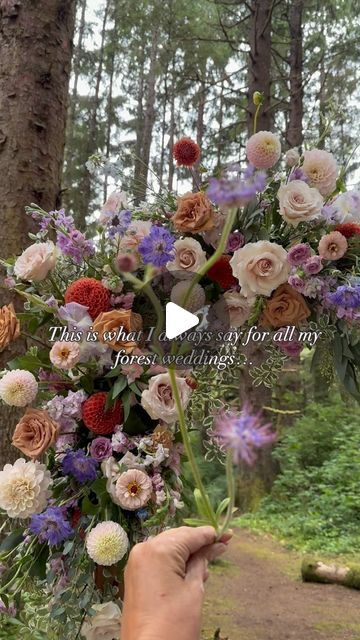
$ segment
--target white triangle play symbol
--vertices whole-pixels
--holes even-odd
[[[166,336],[169,340],[175,338],[195,326],[199,324],[199,318],[195,315],[184,309],[178,305],[172,302],[166,303]]]

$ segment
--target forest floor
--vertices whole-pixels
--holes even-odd
[[[336,585],[302,583],[300,573],[302,557],[300,553],[288,550],[269,537],[257,535],[244,530],[237,530],[225,559],[218,562],[211,570],[211,575],[206,588],[206,601],[204,613],[204,640],[213,640],[216,628],[221,628],[220,639],[228,640],[360,640],[360,592]]]

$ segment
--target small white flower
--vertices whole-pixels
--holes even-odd
[[[0,474],[0,508],[6,511],[9,518],[26,518],[35,514],[41,513],[46,507],[47,501],[51,494],[48,488],[52,485],[52,480],[50,474],[45,465],[38,462],[26,462],[24,458],[19,458],[13,465],[6,464]]]
[[[124,529],[118,523],[111,521],[104,521],[95,526],[88,534],[86,540],[86,548],[89,556],[94,562],[102,566],[110,566],[115,564],[121,560],[127,552],[129,545],[128,537]]]

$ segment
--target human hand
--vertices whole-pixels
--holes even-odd
[[[121,640],[199,640],[201,626],[201,613],[204,596],[204,582],[208,576],[208,561],[216,558],[226,551],[226,546],[231,537],[231,533],[225,535],[217,543],[215,529],[207,526],[197,528],[183,527],[168,530],[145,542],[135,546],[131,552],[125,572],[125,596],[122,623]]]

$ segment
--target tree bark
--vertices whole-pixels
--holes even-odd
[[[197,123],[196,124],[196,141],[201,150],[203,148],[203,144],[204,132],[205,128],[204,119],[206,100],[206,88],[205,84],[206,70],[206,64],[202,71],[202,78],[198,95]],[[199,166],[202,160],[200,160],[192,167],[193,185],[193,190],[196,191],[198,190],[201,183],[201,176],[199,170]]]
[[[274,3],[273,0],[252,0],[251,7],[250,29],[249,40],[250,45],[249,62],[249,86],[247,116],[248,131],[251,136],[253,132],[254,118],[256,107],[253,103],[253,94],[257,91],[262,92],[264,96],[264,101],[257,120],[257,130],[270,130],[272,125],[273,119],[271,108],[271,23],[273,7]]]
[[[30,2],[12,2],[0,0],[0,48],[2,53],[0,61],[0,170],[3,178],[0,182],[0,257],[5,258],[12,254],[19,254],[29,243],[28,233],[33,227],[31,218],[25,215],[24,206],[34,202],[48,211],[59,206],[60,183],[64,149],[68,91],[75,13],[75,0],[34,0]],[[14,453],[10,452],[9,437],[16,419],[16,413],[8,406],[0,406],[0,464],[14,457]],[[7,361],[20,351],[21,343],[17,342],[0,354],[0,370],[6,366]],[[1,290],[1,305],[12,301],[17,304],[10,292]]]
[[[289,147],[301,147],[303,140],[303,131],[302,127],[303,113],[303,84],[302,77],[303,57],[302,24],[302,16],[304,5],[304,0],[293,0],[290,9],[288,18],[290,35],[290,109],[289,120],[286,135],[286,139]]]
[[[326,564],[322,561],[311,558],[304,558],[301,569],[303,582],[328,583],[339,584],[351,588],[360,590],[360,565],[345,566],[341,566],[334,564]]]

